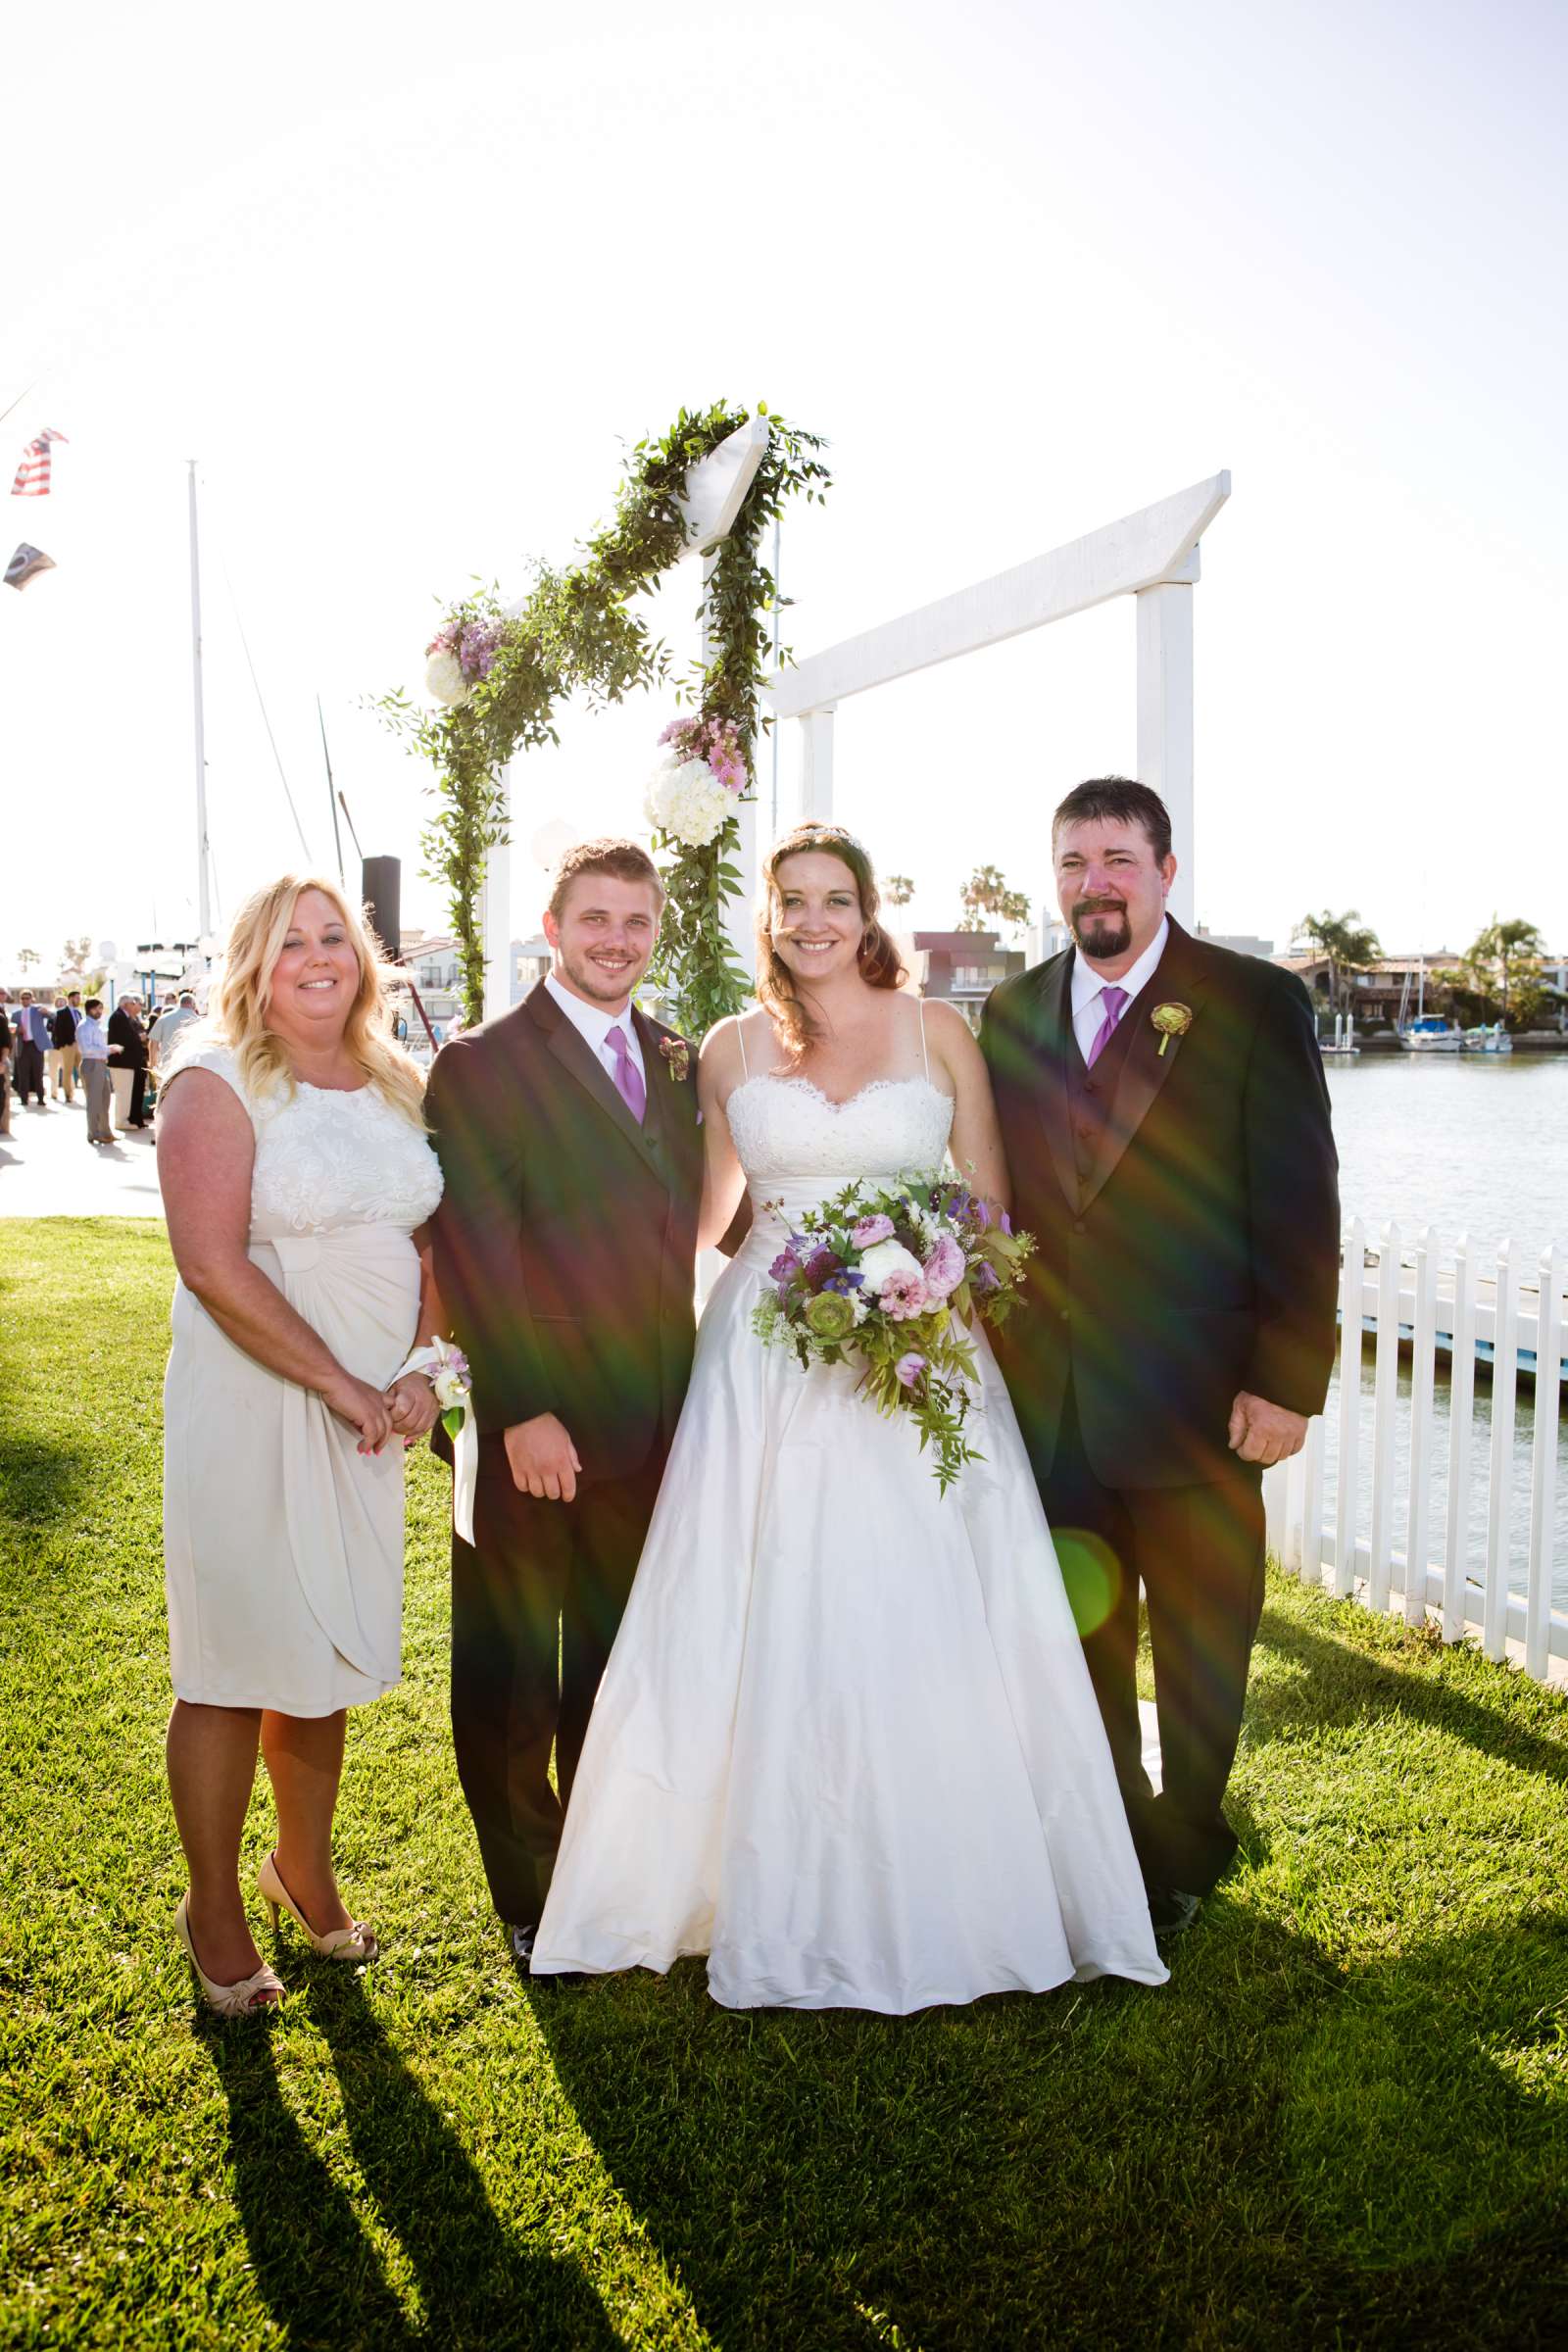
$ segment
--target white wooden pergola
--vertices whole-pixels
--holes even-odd
[[[833,812],[833,719],[839,704],[858,694],[1064,619],[1124,594],[1137,601],[1137,773],[1169,807],[1179,866],[1171,909],[1190,929],[1194,921],[1194,644],[1192,592],[1200,577],[1199,540],[1230,495],[1230,474],[1223,470],[1142,511],[958,592],[875,626],[775,673],[767,688],[776,718],[799,726],[799,815],[830,820]]]
[[[1195,921],[1193,844],[1194,791],[1193,590],[1200,578],[1200,540],[1230,495],[1230,474],[1223,471],[1075,541],[841,642],[772,675],[765,689],[776,720],[798,726],[798,815],[831,819],[833,811],[833,719],[838,705],[850,697],[1061,620],[1126,594],[1137,601],[1137,773],[1169,807],[1179,866],[1171,909],[1190,929]],[[768,443],[767,419],[753,418],[690,471],[682,503],[687,518],[687,554],[702,559],[706,581],[716,545],[731,529]],[[483,897],[487,1017],[510,1004],[511,851],[502,846],[489,854]],[[748,969],[753,967],[752,909],[759,870],[756,802],[741,806],[741,869],[747,885],[734,909],[734,943]]]

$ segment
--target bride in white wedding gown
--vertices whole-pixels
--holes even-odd
[[[707,1953],[710,1992],[724,2006],[851,2007],[896,2014],[1108,1974],[1154,1985],[1165,1979],[1104,1734],[1025,1450],[1000,1375],[981,1336],[982,1392],[969,1433],[982,1454],[944,1497],[907,1416],[886,1419],[854,1395],[855,1370],[812,1366],[759,1342],[751,1321],[792,1215],[857,1180],[937,1170],[948,1152],[978,1192],[1002,1200],[1006,1178],[984,1065],[959,1014],[898,992],[898,956],[876,920],[876,888],[861,847],[836,828],[807,826],[784,838],[769,858],[758,960],[762,1009],[721,1026],[705,1043],[700,1076],[710,1143],[706,1233],[723,1232],[748,1182],[754,1223],[703,1313],[690,1389],[629,1603],[598,1694],[531,1962],[533,1975],[667,1967],[682,1954]]]

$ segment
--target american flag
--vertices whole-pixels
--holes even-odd
[[[49,494],[51,487],[51,462],[50,445],[55,441],[66,442],[67,437],[53,428],[45,428],[42,433],[24,448],[12,491],[12,496],[41,496]]]

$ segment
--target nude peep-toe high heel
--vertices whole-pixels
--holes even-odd
[[[174,1916],[174,1932],[187,1956],[209,2005],[218,2016],[228,2018],[276,2010],[282,2003],[284,1988],[274,1970],[265,1964],[251,1976],[230,1984],[219,1984],[208,1978],[200,1965],[188,1928],[188,1893],[181,1897]]]
[[[368,1963],[378,1958],[378,1943],[373,1928],[355,1920],[346,1928],[318,1936],[290,1894],[276,1867],[275,1854],[269,1854],[258,1872],[257,1887],[270,1911],[273,1933],[277,1932],[279,1910],[287,1911],[305,1934],[312,1947],[319,1956],[335,1960]]]

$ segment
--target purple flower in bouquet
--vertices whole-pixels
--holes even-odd
[[[828,1275],[822,1286],[822,1290],[847,1296],[862,1287],[864,1278],[858,1270],[845,1268],[835,1273]]]
[[[921,1354],[912,1350],[901,1356],[895,1367],[897,1378],[906,1389],[912,1388],[926,1368],[926,1358]]]
[[[827,1245],[819,1245],[804,1262],[804,1272],[807,1283],[813,1292],[821,1291],[830,1275],[842,1270],[843,1261]]]
[[[788,1285],[800,1269],[802,1262],[798,1250],[791,1243],[776,1256],[768,1268],[769,1279],[781,1286]]]
[[[1000,1229],[1004,1236],[1011,1236],[1012,1230],[1010,1215],[1006,1210],[999,1211],[998,1221]]]
[[[925,1286],[933,1300],[944,1300],[962,1283],[967,1268],[963,1251],[952,1234],[943,1232],[924,1261]]]
[[[858,1249],[865,1250],[879,1243],[893,1238],[895,1230],[893,1222],[886,1214],[877,1213],[859,1219],[851,1229],[851,1240]]]
[[[880,1306],[890,1321],[912,1319],[926,1311],[931,1302],[921,1273],[897,1270],[885,1277],[880,1290]]]
[[[472,679],[488,677],[503,639],[503,625],[497,620],[470,621],[463,630],[461,641],[456,650],[466,675]]]
[[[1000,1277],[989,1261],[983,1259],[975,1269],[972,1281],[974,1292],[979,1296],[984,1297],[1001,1288]]]

